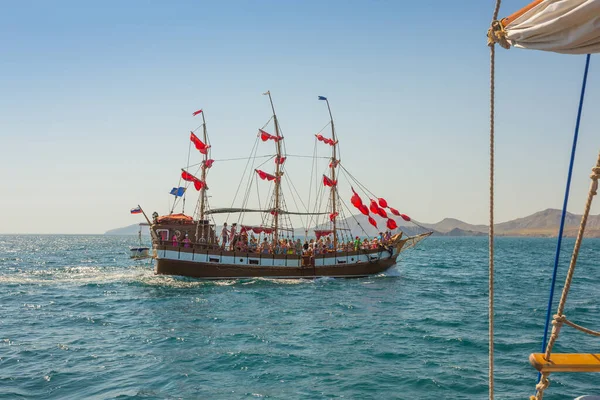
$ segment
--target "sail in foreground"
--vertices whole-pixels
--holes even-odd
[[[506,48],[511,46],[523,48],[570,54],[586,54],[600,52],[600,0],[537,0],[508,17],[503,19],[493,28],[496,41]]]
[[[190,148],[195,147],[203,158],[199,164],[188,164],[181,172],[178,188],[172,190],[173,206],[169,215],[160,216],[154,212],[151,229],[156,267],[156,273],[210,279],[265,277],[279,278],[358,277],[381,273],[394,265],[399,254],[429,236],[431,232],[423,228],[411,236],[404,235],[399,223],[412,220],[389,205],[386,199],[374,195],[352,175],[339,159],[339,145],[328,100],[321,96],[328,106],[330,121],[314,138],[315,142],[308,199],[300,193],[287,171],[290,156],[286,150],[286,142],[275,110],[270,92],[266,92],[273,115],[258,131],[236,192],[230,204],[211,208],[207,194],[209,189],[208,174],[214,162],[203,110],[196,112],[202,116],[202,136],[190,133]],[[188,193],[199,193],[193,216],[185,215],[185,200]],[[361,225],[354,212],[359,212],[373,228]],[[349,222],[352,218],[359,223],[351,227]],[[323,132],[329,125],[331,137]],[[348,198],[356,211],[344,202]],[[228,160],[215,160],[218,166]],[[344,179],[352,185],[343,188]],[[181,213],[175,213],[175,208],[181,206]],[[259,155],[259,148],[269,153]],[[197,190],[185,190],[191,185]],[[318,151],[330,153],[322,156]],[[290,200],[294,207],[287,207]],[[325,173],[317,173],[322,167]],[[374,235],[372,229],[380,231]]]

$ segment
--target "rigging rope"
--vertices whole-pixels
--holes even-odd
[[[488,333],[489,337],[488,348],[488,388],[490,400],[494,400],[494,135],[495,123],[494,119],[495,113],[495,45],[494,41],[488,41],[488,45],[490,49],[490,123],[489,146],[490,157],[489,182],[489,240],[488,247],[489,256],[488,267]],[[498,15],[501,3],[501,0],[496,0],[495,6],[492,19],[492,27],[497,21]]]

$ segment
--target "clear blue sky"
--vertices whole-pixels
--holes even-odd
[[[487,222],[489,53],[484,39],[493,8],[493,1],[222,1],[125,1],[22,1],[0,1],[0,121],[1,233],[98,233],[141,220],[128,212],[138,202],[148,211],[168,212],[169,189],[177,183],[178,171],[186,162],[189,130],[199,125],[190,112],[205,108],[215,159],[247,156],[258,129],[271,116],[263,91],[272,92],[290,154],[312,154],[314,135],[327,121],[327,112],[316,95],[329,96],[342,147],[343,163],[372,190],[412,217],[428,223],[452,216],[475,224]],[[500,222],[561,204],[585,56],[570,56],[515,49],[497,50],[497,218]],[[600,60],[593,56],[570,206],[572,212],[581,212],[589,182],[589,172],[599,149]],[[209,180],[212,204],[228,206],[243,164],[215,163]],[[504,1],[500,15],[507,15],[524,5],[526,1]],[[308,180],[309,168],[296,164],[289,167],[301,182]]]

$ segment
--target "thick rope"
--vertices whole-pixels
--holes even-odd
[[[532,396],[530,396],[530,400],[542,400],[545,389],[547,389],[550,384],[550,382],[548,379],[549,373],[546,372],[541,374],[539,381],[536,385],[536,395]]]
[[[494,400],[494,133],[495,123],[494,119],[495,113],[495,42],[488,39],[488,45],[490,49],[490,134],[489,138],[490,142],[490,164],[489,187],[489,257],[488,280],[488,331],[489,341],[488,345],[489,353],[489,358],[488,362],[489,366],[488,373],[489,399]],[[497,20],[501,2],[501,0],[496,0],[492,21],[492,28]]]
[[[574,273],[580,249],[593,199],[597,193],[598,187],[598,181],[600,178],[600,153],[597,159],[596,166],[592,169],[590,189],[588,195],[573,252],[562,293],[559,303],[557,313],[554,317],[552,322],[553,326],[551,335],[547,345],[544,357],[547,361],[550,360],[550,356],[563,324],[566,324],[583,332],[600,337],[600,332],[593,331],[573,323],[567,320],[564,314],[564,309]],[[544,390],[548,385],[542,385],[542,380],[547,380],[547,376],[542,375],[542,379],[536,387],[537,391],[535,399],[542,400]]]
[[[595,331],[584,327],[574,323],[570,321],[565,318],[563,322],[567,325],[584,333],[599,337],[600,337],[600,331]]]

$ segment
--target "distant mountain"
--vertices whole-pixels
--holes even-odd
[[[128,226],[114,229],[105,232],[105,235],[137,235],[140,227],[139,224],[133,224]],[[146,235],[148,236],[150,235],[149,228],[148,226],[142,226],[142,235]]]
[[[456,229],[467,232],[475,232],[484,233],[488,231],[488,227],[485,225],[474,225],[452,218],[445,218],[439,222],[432,224],[420,224],[433,230],[443,233],[448,233]]]
[[[557,236],[560,223],[561,210],[553,209],[547,209],[543,211],[537,212],[529,216],[498,224],[495,227],[499,234],[509,236],[530,236],[553,237]],[[564,237],[576,237],[582,216],[566,212]],[[589,215],[586,226],[586,237],[600,237],[600,215]]]
[[[560,221],[561,211],[554,209],[547,209],[528,216],[501,223],[495,225],[496,234],[500,236],[520,236],[553,237],[557,235]],[[397,222],[401,230],[408,235],[414,235],[430,230],[437,236],[483,236],[487,234],[489,228],[485,225],[474,225],[452,218],[446,218],[436,223],[407,222],[398,217]],[[348,226],[350,236],[377,236],[379,231],[385,231],[385,221],[377,217],[378,228],[373,227],[366,216],[361,214],[348,217],[337,224],[341,227]],[[581,215],[567,213],[565,223],[565,237],[575,237],[581,220]],[[586,237],[600,237],[600,214],[587,218]],[[137,223],[132,225],[107,231],[106,235],[134,235],[138,233],[139,227]],[[303,237],[305,233],[305,228],[298,228],[294,230],[294,236]],[[148,226],[143,226],[142,235],[149,235]],[[307,234],[314,237],[314,232],[311,228]],[[328,229],[327,225],[317,229]],[[221,231],[219,226],[216,231]]]

